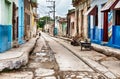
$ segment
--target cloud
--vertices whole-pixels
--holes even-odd
[[[56,15],[62,16],[66,16],[66,15],[68,11],[68,9],[74,8],[72,6],[72,0],[55,0],[56,2]],[[47,6],[49,4],[45,2],[47,1],[45,0],[38,0],[39,5],[42,6]],[[49,11],[49,9],[42,7],[45,9],[43,10]],[[39,8],[41,8],[40,6]]]

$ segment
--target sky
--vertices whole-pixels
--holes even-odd
[[[56,4],[56,16],[58,16],[65,17],[68,11],[68,10],[73,8],[72,4],[72,0],[55,0]],[[48,13],[50,10],[51,9],[46,7],[48,6],[51,6],[52,4],[48,2],[45,1],[47,0],[38,0],[38,13],[40,17],[48,15]],[[49,15],[52,16],[52,13]]]

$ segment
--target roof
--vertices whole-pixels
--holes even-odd
[[[120,9],[120,1],[116,4],[115,9]]]
[[[83,15],[90,15],[88,14],[92,15],[95,15],[96,13],[96,9],[97,9],[96,5],[94,6],[93,6]]]
[[[60,18],[59,21],[59,22],[63,23],[61,22],[67,22],[67,19],[65,18]]]
[[[118,1],[119,0],[109,0],[103,7],[101,10],[102,12],[106,11],[110,11],[109,10],[114,8]]]
[[[72,10],[68,10],[68,15],[74,13],[75,13],[75,9],[70,9]]]
[[[96,6],[97,5],[93,6],[89,9],[88,10],[84,15],[87,15],[92,14],[90,15],[95,14],[93,13],[96,7]]]

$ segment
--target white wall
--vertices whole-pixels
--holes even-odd
[[[99,29],[103,28],[103,21],[104,21],[103,17],[103,13],[101,12],[102,6],[102,4],[104,4],[109,0],[94,0],[91,5],[92,6],[93,6],[97,5],[98,9],[98,27]],[[90,21],[91,19],[90,25],[91,23],[91,28],[93,28],[94,24],[94,16],[91,15]]]

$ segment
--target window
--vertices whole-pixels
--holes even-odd
[[[115,24],[118,25],[120,25],[120,10],[117,10],[116,13],[116,17],[115,15],[116,19]]]

